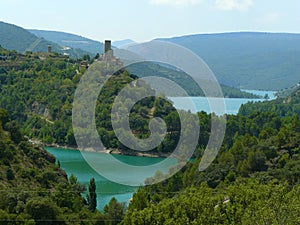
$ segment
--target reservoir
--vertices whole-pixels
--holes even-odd
[[[97,207],[100,211],[109,202],[112,197],[114,197],[120,202],[124,202],[128,204],[130,199],[135,191],[137,190],[137,187],[127,186],[112,182],[108,180],[93,170],[83,157],[80,151],[61,148],[54,148],[46,147],[46,150],[55,156],[57,160],[60,160],[61,168],[65,170],[69,176],[72,174],[76,176],[79,182],[85,185],[87,189],[91,178],[95,178],[96,183],[97,201]],[[164,158],[142,157],[134,156],[114,155],[117,159],[123,162],[133,165],[141,166],[145,166],[157,163],[165,159]],[[97,153],[92,152],[84,154],[91,154],[95,159],[100,161],[106,158],[108,154],[104,153]],[[112,167],[112,172],[117,173],[118,176],[122,176],[124,178],[128,177],[130,179],[131,174],[127,174],[126,171],[114,171]],[[141,178],[141,183],[145,182]],[[138,176],[138,173],[134,175]],[[176,163],[174,159],[174,164]],[[138,179],[140,177],[135,177]],[[108,164],[109,167],[109,161]]]
[[[174,104],[174,106],[178,109],[189,110],[193,113],[201,111],[204,111],[211,114],[211,110],[209,104],[208,98],[204,97],[170,97],[170,99]],[[229,114],[236,115],[241,105],[251,101],[253,102],[266,101],[266,99],[257,99],[235,98],[224,98],[225,108],[226,113]],[[269,100],[275,99],[275,92],[271,91],[262,91],[248,90],[244,90],[244,91],[262,96],[268,95],[269,96]],[[211,98],[212,100],[216,100],[218,98]],[[193,107],[190,103],[191,101],[194,105]]]
[[[78,181],[83,184],[88,188],[88,185],[91,178],[95,178],[96,183],[97,201],[97,207],[100,211],[109,202],[112,197],[114,197],[120,202],[125,202],[127,205],[133,194],[137,189],[137,187],[127,186],[112,182],[100,175],[90,167],[83,157],[80,151],[64,149],[62,148],[51,148],[47,147],[46,150],[55,156],[60,162],[61,168],[65,170],[69,177],[72,173],[77,177]],[[135,156],[113,155],[119,160],[134,165],[143,166],[157,163],[163,160],[163,158],[141,157]],[[235,98],[228,99],[224,99],[227,114],[237,114],[241,104],[244,104],[250,101],[264,101],[264,99],[245,99]],[[197,111],[203,111],[210,112],[210,108],[207,99],[204,97],[189,97],[194,103]],[[188,106],[186,97],[176,97],[171,99],[176,107],[176,108],[193,111]],[[117,175],[125,178],[133,175],[131,175],[126,173],[126,171],[117,171],[112,169],[112,173],[117,173]],[[274,92],[266,92],[258,91],[260,92],[250,91],[253,93],[261,95],[268,94],[272,100],[274,97]],[[95,160],[104,158],[108,155],[104,153],[91,153],[88,154],[94,154]],[[109,160],[106,165],[109,167]],[[145,182],[141,178],[141,183]],[[138,174],[134,176],[138,176]]]

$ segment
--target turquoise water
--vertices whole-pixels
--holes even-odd
[[[135,191],[137,190],[137,187],[128,186],[112,182],[108,180],[92,169],[83,157],[80,151],[64,149],[60,148],[54,148],[46,147],[46,150],[55,156],[57,160],[60,160],[61,168],[65,170],[69,176],[74,173],[80,183],[85,184],[87,189],[89,182],[92,177],[95,178],[96,183],[97,201],[97,207],[100,211],[109,202],[112,197],[114,197],[120,202],[124,202],[128,204],[130,199]],[[132,165],[141,166],[149,165],[157,163],[163,160],[163,158],[140,157],[132,156],[114,155],[117,159],[124,162]],[[96,160],[102,161],[107,158],[108,154],[104,153],[86,153],[84,154],[89,154]],[[117,174],[119,176],[130,179],[132,175],[129,174],[125,171],[117,171],[111,168],[112,172]],[[134,175],[136,179],[144,177],[143,174],[139,174],[138,171]],[[143,183],[144,179],[140,181]],[[109,161],[107,166],[109,167]],[[174,162],[175,165],[175,159]]]
[[[263,98],[266,94],[268,95],[270,100],[272,100],[276,98],[275,94],[278,92],[272,91],[268,91],[258,90],[254,90],[240,89],[243,91],[254,94],[261,96],[263,96]]]
[[[174,104],[174,106],[178,109],[190,110],[191,112],[196,113],[194,112],[204,111],[210,114],[213,110],[210,109],[208,98],[204,97],[171,97],[170,99]],[[256,102],[263,101],[267,101],[264,99],[255,99],[233,98],[224,98],[225,108],[225,112],[228,114],[236,115],[241,105],[246,103],[250,101]],[[275,98],[275,92],[269,91],[244,90],[250,93],[257,94],[263,97],[266,93],[270,97],[269,101],[270,100]],[[210,98],[213,100],[217,102],[222,100],[223,99],[214,98]],[[222,114],[215,111],[213,111],[217,114]],[[218,106],[214,109],[218,110]],[[193,104],[190,103],[192,102]]]
[[[127,186],[112,182],[100,175],[90,167],[83,157],[80,151],[56,148],[45,148],[60,161],[62,168],[66,171],[69,176],[73,174],[77,177],[79,182],[85,184],[87,188],[91,177],[95,178],[97,190],[97,201],[98,203],[97,208],[101,210],[109,202],[112,197],[114,197],[120,202],[124,202],[128,204],[130,199],[135,191],[137,190],[137,187]],[[186,97],[177,97],[175,98],[171,98],[177,108],[194,111],[202,111],[210,112],[210,108],[207,99],[203,97],[194,97],[188,98],[193,101],[197,109],[189,108],[191,105],[187,102],[189,102]],[[134,175],[129,174],[125,171],[120,171],[115,168],[110,168],[110,159],[107,158],[108,154],[102,153],[84,153],[89,155],[96,160],[103,163],[111,172],[124,179],[131,179],[133,175],[136,179],[140,179],[143,184],[144,178],[138,169]],[[114,155],[119,160],[132,165],[143,166],[157,163],[163,160],[162,158],[138,157],[130,156]],[[236,114],[241,104],[247,103],[249,101],[263,101],[263,99],[225,99],[226,111],[229,114]],[[274,98],[274,92],[249,91],[249,92],[264,96],[266,92],[272,98]]]

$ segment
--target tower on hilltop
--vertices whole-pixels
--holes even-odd
[[[96,60],[99,61],[104,61],[109,65],[118,65],[119,67],[123,67],[124,65],[124,63],[118,58],[114,56],[113,51],[111,45],[111,40],[105,40],[104,45],[104,53]]]
[[[104,49],[104,58],[107,60],[112,60],[113,58],[113,50],[111,48],[111,40],[105,40]]]
[[[105,40],[105,46],[104,53],[106,53],[111,50],[112,50],[111,47],[111,40]]]

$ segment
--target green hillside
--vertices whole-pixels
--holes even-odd
[[[38,53],[22,54],[0,48],[0,107],[5,109],[0,111],[0,185],[4,191],[0,192],[0,222],[8,224],[25,221],[30,224],[118,224],[122,218],[122,224],[253,224],[253,217],[260,224],[299,224],[300,204],[300,118],[300,91],[293,92],[290,96],[267,102],[249,103],[242,106],[238,115],[228,115],[224,140],[217,157],[205,171],[200,172],[198,168],[211,132],[211,119],[222,122],[224,117],[219,118],[204,112],[194,114],[187,112],[183,113],[195,122],[195,115],[199,118],[201,131],[193,159],[178,173],[158,184],[141,187],[133,198],[123,218],[123,207],[113,199],[104,210],[104,214],[91,210],[92,203],[89,196],[87,203],[80,195],[83,188],[73,177],[67,180],[64,172],[54,163],[55,159],[42,148],[28,143],[28,139],[76,147],[72,126],[72,105],[75,90],[82,76],[87,70],[86,59],[75,60],[56,54],[50,54],[40,58]],[[167,156],[177,146],[182,126],[178,114],[171,104],[158,97],[149,97],[137,102],[131,110],[129,119],[130,127],[134,134],[141,139],[149,137],[149,120],[155,117],[161,117],[167,124],[167,133],[162,143],[150,153]],[[126,70],[116,72],[106,83],[99,94],[95,109],[95,120],[98,133],[107,148],[129,155],[135,154],[117,139],[111,123],[111,114],[112,104],[120,91],[129,83],[136,88],[135,94],[154,93],[150,87],[140,82],[136,82],[137,76]],[[109,68],[101,61],[89,59],[90,69],[95,72],[93,84],[97,86],[106,77],[102,70],[93,70],[98,67],[109,72],[114,71],[113,64]],[[147,179],[146,184],[156,179],[160,180],[166,175],[158,171],[155,176]],[[124,99],[119,104],[121,111],[131,104],[129,99]],[[185,128],[191,139],[195,133],[192,125]],[[86,125],[85,116],[79,122]],[[158,71],[166,69],[159,66]],[[89,85],[85,91],[91,91]],[[131,92],[124,92],[127,97]]]
[[[88,221],[90,225],[104,220],[104,215],[97,211],[91,212],[88,208],[87,201],[81,197],[81,194],[86,188],[77,182],[75,176],[69,176],[69,181],[65,172],[55,163],[56,159],[41,147],[33,145],[26,140],[20,131],[16,122],[10,120],[7,111],[0,109],[0,207],[0,224],[7,224],[81,224]]]
[[[230,86],[246,89],[280,90],[291,86],[299,82],[299,75],[300,66],[299,62],[300,52],[300,34],[268,33],[243,32],[239,33],[205,34],[192,35],[160,40],[169,41],[181,45],[190,49],[204,59],[213,71],[220,83]]]
[[[34,30],[30,29],[32,30],[27,30],[36,36],[40,38],[43,38],[53,42],[61,46],[70,47],[76,49],[81,49],[87,52],[88,52],[92,53],[96,55],[98,53],[102,54],[103,52],[104,46],[103,48],[103,43],[93,40],[77,35],[64,32],[51,31],[39,30]]]
[[[238,115],[228,115],[226,133],[222,146],[217,157],[205,171],[199,172],[198,167],[211,131],[211,120],[219,118],[201,111],[195,115],[187,112],[188,118],[195,120],[195,116],[199,117],[201,132],[193,159],[179,173],[160,183],[140,188],[134,196],[123,218],[123,207],[114,198],[104,210],[104,214],[91,210],[93,203],[89,196],[87,203],[80,195],[83,188],[73,177],[67,180],[64,172],[54,163],[55,159],[42,148],[28,143],[28,139],[63,145],[76,146],[71,121],[73,96],[80,79],[87,68],[81,64],[84,60],[75,60],[55,54],[40,59],[37,53],[22,54],[0,48],[1,61],[0,84],[0,107],[5,108],[11,116],[4,110],[0,110],[0,185],[4,191],[0,192],[0,221],[11,225],[18,221],[34,224],[58,224],[118,224],[122,218],[121,224],[253,224],[253,217],[260,224],[280,224],[281,220],[286,224],[298,224],[300,211],[299,185],[300,163],[300,92],[296,91],[290,96],[263,103],[250,103],[243,106]],[[130,113],[130,127],[135,135],[141,139],[149,137],[149,120],[155,117],[161,117],[167,124],[167,133],[162,143],[150,153],[167,156],[177,146],[180,135],[181,127],[179,116],[171,104],[158,97],[143,98],[135,104]],[[146,93],[155,94],[148,86],[134,81],[137,77],[122,69],[108,80],[99,95],[95,110],[95,118],[98,133],[106,147],[128,155],[134,154],[116,138],[111,122],[111,108],[117,94],[130,82],[136,87],[136,94]],[[113,71],[113,67],[106,67],[103,62],[90,59],[90,70],[94,71],[94,65],[106,70]],[[165,175],[158,171],[155,176],[146,180],[146,184],[156,179],[161,180]],[[97,70],[94,84],[105,78],[101,71]],[[125,99],[118,104],[124,110],[131,100]],[[191,137],[195,132],[191,126],[184,129]],[[85,117],[79,122],[86,124]],[[91,91],[89,86],[85,91]]]
[[[26,51],[35,52],[48,52],[48,46],[51,46],[53,52],[64,54],[64,53],[69,55],[72,57],[77,58],[81,57],[89,52],[78,49],[65,49],[59,45],[43,38],[38,37],[26,30],[22,28],[15,25],[2,22],[0,22],[0,44],[3,48],[11,50],[15,50],[21,53],[25,53]]]
[[[81,65],[82,60],[75,60],[58,55],[54,55],[42,59],[34,54],[24,55],[9,51],[0,48],[0,55],[5,56],[5,60],[0,62],[4,69],[0,73],[0,106],[8,110],[12,118],[19,121],[24,132],[29,138],[40,140],[47,144],[56,144],[76,147],[72,126],[72,107],[75,91],[81,77],[86,71],[86,67]],[[180,125],[178,125],[179,116],[171,104],[162,99],[150,97],[136,103],[131,112],[130,119],[130,124],[135,134],[141,138],[149,136],[149,120],[155,116],[166,118],[169,131],[163,143],[152,151],[155,154],[167,154],[176,144],[180,133],[179,132]],[[111,113],[112,105],[116,96],[122,89],[127,84],[134,81],[137,77],[130,74],[127,70],[122,70],[110,78],[99,95],[96,107],[96,122],[98,132],[103,139],[104,145],[109,149],[117,149],[126,154],[136,154],[136,151],[131,151],[127,147],[122,145],[116,137],[111,125]],[[145,84],[137,85],[139,93],[136,94],[146,93],[153,94],[153,90]],[[105,66],[101,61],[92,63],[92,58],[90,67],[91,71],[95,67],[105,68]],[[99,72],[96,80],[105,78],[105,76]],[[128,100],[122,103],[124,108],[129,103]]]
[[[76,61],[68,58],[57,55],[52,55],[51,57],[41,58],[34,54],[24,55],[2,49],[0,54],[7,58],[0,63],[3,69],[0,73],[0,88],[1,92],[0,101],[0,106],[8,110],[13,118],[19,121],[26,135],[30,138],[40,140],[47,144],[56,144],[76,147],[72,126],[72,107],[75,90],[79,82],[81,77],[86,71],[86,67],[81,66],[81,60]],[[132,82],[138,77],[137,74],[143,76],[144,72],[148,73],[159,70],[162,76],[167,74],[166,72],[180,84],[184,83],[187,90],[192,90],[187,82],[183,82],[182,74],[158,65],[151,65],[155,68],[145,66],[147,68],[139,68],[134,75],[126,71],[122,71],[111,78],[103,88],[98,100],[96,108],[96,121],[98,132],[103,139],[104,146],[109,149],[115,149],[125,154],[137,154],[121,144],[121,143],[116,137],[112,128],[110,113],[113,101],[120,90],[128,83]],[[155,154],[164,155],[169,153],[177,143],[180,133],[179,117],[174,108],[168,103],[161,99],[148,98],[142,101],[138,102],[132,110],[130,117],[130,123],[134,133],[143,139],[149,135],[149,119],[159,116],[166,119],[169,131],[163,143],[150,153]],[[234,93],[231,88],[226,94],[235,94],[245,97],[256,97],[252,95],[240,95],[244,93],[238,91]],[[149,87],[142,85],[138,90],[142,92],[151,92]],[[95,65],[101,65],[101,62],[95,61],[93,65],[91,60],[91,69]],[[97,79],[103,79],[100,73]],[[128,100],[124,101],[124,105],[128,104]]]
[[[300,85],[300,83],[297,83],[297,84],[287,88],[283,89],[279,91],[278,91],[276,95],[279,97],[286,97],[290,96],[293,92],[295,92],[299,89]]]
[[[144,187],[138,190],[129,206],[122,224],[248,224],[299,224],[300,202],[299,194],[300,190],[300,141],[300,123],[299,114],[300,92],[298,91],[287,98],[263,103],[256,103],[246,104],[240,114],[227,117],[227,127],[224,141],[217,157],[211,165],[204,171],[199,171],[199,163],[203,154],[203,149],[198,151],[198,157],[187,165],[178,173],[172,177],[158,184]],[[209,134],[210,115],[202,112],[198,114],[204,134]],[[160,179],[165,175],[159,172],[149,180]],[[280,101],[282,105],[277,108]],[[203,134],[201,137],[207,140]],[[283,110],[287,113],[282,114]]]
[[[300,91],[299,86],[297,89],[288,96],[283,95],[283,97],[280,97],[275,100],[267,102],[268,101],[264,102],[255,103],[251,102],[241,106],[239,110],[239,114],[246,116],[248,116],[256,112],[271,111],[279,116],[300,115]]]

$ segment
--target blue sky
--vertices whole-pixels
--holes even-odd
[[[255,31],[300,33],[300,0],[294,0],[181,0],[87,0],[83,1],[71,0],[0,0],[0,21],[11,23],[27,28],[54,30],[70,32],[101,41],[105,39],[119,40],[129,38],[138,41],[145,41],[160,37],[167,37],[180,36],[189,34],[230,32],[239,31]]]

